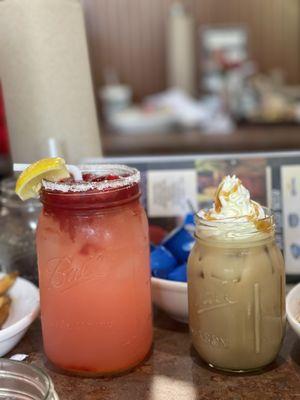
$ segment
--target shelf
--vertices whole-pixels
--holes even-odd
[[[102,143],[104,156],[139,155],[183,154],[208,153],[248,152],[267,151],[294,150],[300,150],[300,126],[281,126],[269,126],[265,127],[259,126],[244,126],[229,134],[210,134],[195,130],[185,131],[173,131],[161,133],[137,133],[127,134],[108,131],[104,130],[102,134]]]

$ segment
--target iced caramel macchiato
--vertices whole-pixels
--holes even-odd
[[[188,270],[189,322],[193,345],[203,360],[212,366],[221,369],[240,372],[259,369],[273,361],[279,352],[285,329],[285,277],[283,257],[274,240],[275,225],[271,212],[250,199],[249,191],[243,186],[238,178],[227,176],[221,183],[217,191],[214,206],[209,210],[201,210],[196,216],[196,242],[189,257]]]

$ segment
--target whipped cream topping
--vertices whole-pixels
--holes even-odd
[[[231,176],[227,175],[221,182],[217,190],[214,205],[209,211],[200,211],[199,216],[207,220],[223,220],[229,218],[236,218],[248,220],[253,219],[259,220],[266,217],[264,210],[259,203],[251,200],[249,191],[243,186],[240,180],[235,175]]]
[[[237,177],[234,175],[225,177],[220,184],[216,192],[215,201],[211,209],[199,211],[198,215],[199,219],[198,225],[196,229],[200,235],[204,235],[208,237],[215,237],[235,239],[239,239],[248,238],[258,234],[265,237],[274,231],[274,221],[272,215],[258,203],[251,199],[249,191],[245,188]]]

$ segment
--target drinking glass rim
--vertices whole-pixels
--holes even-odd
[[[116,179],[99,182],[88,182],[84,181],[76,182],[51,182],[47,180],[43,180],[43,189],[50,192],[60,192],[61,194],[70,193],[78,193],[87,192],[92,190],[96,190],[100,192],[106,189],[121,189],[125,187],[131,186],[140,182],[140,172],[135,168],[120,164],[89,164],[87,165],[79,165],[78,168],[84,173],[96,173],[100,176],[116,173],[120,174],[120,177]],[[122,176],[121,174],[129,174],[126,176]]]
[[[2,363],[6,363],[10,365],[20,366],[20,364],[29,370],[33,371],[38,375],[42,376],[45,382],[46,386],[46,392],[44,396],[45,400],[47,400],[51,394],[51,389],[52,391],[53,387],[52,381],[50,375],[41,368],[37,366],[23,362],[18,361],[0,357],[0,371],[1,373],[1,369]],[[7,371],[8,374],[11,371]]]

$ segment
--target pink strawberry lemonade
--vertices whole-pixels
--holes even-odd
[[[142,361],[150,351],[152,340],[152,328],[149,255],[148,226],[146,215],[139,201],[139,172],[126,166],[99,166],[97,171],[84,174],[82,183],[68,180],[54,184],[46,181],[41,197],[44,206],[39,221],[37,236],[37,244],[43,337],[45,353],[50,361],[60,369],[80,374],[95,375],[115,374],[130,369]]]

